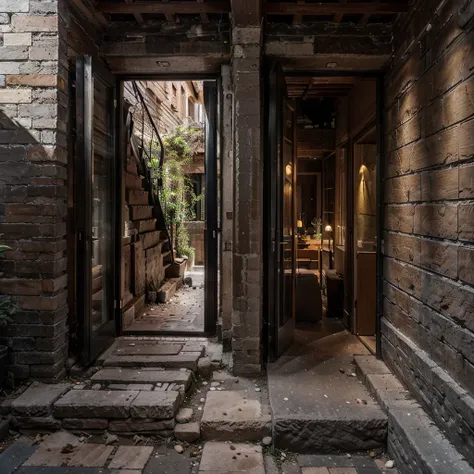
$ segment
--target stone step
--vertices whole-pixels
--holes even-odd
[[[257,441],[267,436],[271,436],[271,421],[270,410],[268,406],[262,404],[258,398],[249,394],[247,390],[238,390],[236,391],[220,391],[208,392],[201,421],[201,438],[205,440],[234,441]]]
[[[357,378],[353,375],[352,356],[334,356],[325,360],[318,353],[296,357],[286,366],[278,363],[268,365],[268,381],[269,395],[272,412],[273,436],[275,447],[305,454],[314,453],[353,452],[385,447],[388,429],[388,421],[385,413]],[[339,336],[340,342],[352,343],[353,335],[343,334]],[[290,368],[303,367],[306,370],[290,370]]]
[[[148,205],[149,203],[148,192],[142,190],[134,189],[128,189],[127,192],[127,200],[128,204],[133,205]]]
[[[157,299],[160,303],[164,303],[168,302],[180,287],[182,286],[183,282],[182,278],[170,278],[161,286],[159,290],[157,295]]]
[[[131,219],[134,221],[146,219],[151,219],[153,216],[153,206],[143,205],[134,205],[130,207]]]
[[[200,353],[186,353],[188,354],[155,356],[151,355],[126,355],[122,356],[118,355],[111,355],[104,360],[103,365],[105,367],[158,367],[174,369],[186,368],[193,371],[197,371],[197,363],[201,355]]]
[[[153,384],[162,383],[175,383],[184,385],[186,390],[190,387],[192,380],[192,372],[188,370],[158,370],[147,368],[140,370],[133,368],[118,368],[113,367],[109,368],[103,368],[94,374],[91,379],[94,382],[117,383],[121,384],[140,383]]]
[[[156,230],[156,222],[157,222],[155,218],[151,218],[153,219],[148,219],[136,221],[134,224],[135,229],[140,233],[150,232]]]
[[[53,415],[57,418],[79,418],[122,419],[133,418],[157,420],[170,419],[174,417],[182,402],[183,396],[179,391],[142,391],[80,390],[71,390],[56,402],[53,407]]]
[[[146,249],[156,246],[160,241],[160,237],[161,231],[155,230],[157,231],[145,232],[147,233],[140,234],[140,239],[143,243],[143,248]]]

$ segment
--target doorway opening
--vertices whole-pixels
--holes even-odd
[[[70,288],[71,326],[83,364],[88,365],[120,335],[159,335],[200,336],[215,335],[218,310],[218,160],[217,145],[218,103],[216,78],[129,79],[116,77],[99,61],[87,56],[78,58],[71,93],[71,121],[75,145],[71,150],[70,173],[73,177],[70,188],[71,228],[70,251],[74,280]]]
[[[273,64],[269,76],[267,99],[268,138],[266,152],[266,201],[268,237],[266,259],[266,302],[268,313],[268,359],[273,362],[281,355],[302,342],[326,340],[331,336],[347,335],[346,344],[334,344],[335,351],[376,352],[377,330],[377,267],[379,256],[377,252],[378,221],[377,196],[378,186],[377,163],[381,148],[379,136],[381,128],[377,118],[377,78],[341,73],[330,75],[284,73],[279,64]]]
[[[122,332],[127,335],[186,334],[195,335],[213,332],[217,313],[217,205],[218,173],[216,141],[217,125],[217,101],[215,81],[191,80],[124,80],[123,85],[123,100],[128,116],[124,128],[126,144],[125,153],[126,178],[124,184],[124,233],[122,263]]]

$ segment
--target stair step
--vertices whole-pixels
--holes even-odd
[[[57,418],[88,418],[119,419],[132,418],[160,420],[173,418],[182,402],[182,394],[177,391],[137,391],[119,390],[115,391],[105,390],[71,390],[56,402],[53,407],[53,415]]]
[[[131,219],[134,221],[138,220],[151,219],[153,216],[153,206],[145,205],[131,205],[130,208]]]
[[[128,204],[133,205],[148,205],[149,201],[148,192],[143,190],[135,189],[131,189],[127,190],[127,200]]]
[[[208,392],[201,421],[201,437],[205,440],[236,441],[260,441],[263,437],[271,435],[271,417],[269,407],[262,405],[259,399],[254,395],[245,390],[240,390],[230,391],[220,391]]]
[[[101,369],[92,376],[91,380],[95,382],[118,383],[122,383],[126,384],[135,383],[153,384],[160,383],[170,383],[182,384],[187,391],[192,381],[192,372],[188,370],[163,370],[148,368],[139,370],[132,368],[109,367]]]
[[[150,231],[152,232],[148,232],[140,234],[140,239],[143,243],[143,248],[146,249],[155,246],[159,243],[160,239],[160,231]]]
[[[156,218],[152,218],[152,219],[139,220],[134,223],[135,227],[138,232],[138,233],[142,233],[154,231],[156,230],[156,222],[157,222]]]
[[[186,353],[188,354],[155,356],[156,355],[126,355],[122,356],[118,355],[111,355],[104,360],[103,365],[105,367],[158,367],[174,369],[186,368],[193,371],[197,371],[197,362],[201,355],[200,353]]]
[[[182,285],[182,278],[171,278],[165,282],[159,290],[157,296],[157,300],[162,303],[168,302],[175,293]],[[170,267],[171,263],[167,265],[164,265],[165,270]]]
[[[142,179],[140,176],[127,172],[125,176],[125,187],[128,189],[142,190]]]

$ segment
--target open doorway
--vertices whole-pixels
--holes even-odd
[[[337,75],[286,74],[275,64],[270,74],[267,101],[268,124],[267,161],[267,222],[270,232],[267,248],[267,306],[269,314],[269,360],[275,360],[291,347],[292,338],[302,332],[313,340],[321,340],[332,335],[347,333],[347,349],[376,352],[376,307],[377,225],[377,131],[376,122],[377,100],[377,79],[341,73]],[[289,117],[287,108],[295,111]],[[272,295],[284,295],[272,300]]]
[[[121,292],[122,330],[124,334],[203,334],[215,326],[215,322],[205,318],[206,308],[217,307],[217,161],[215,141],[216,131],[216,115],[210,116],[209,106],[217,110],[215,88],[211,91],[207,81],[195,80],[182,81],[132,80],[123,82],[123,101],[126,112],[124,131],[125,140],[124,221]],[[216,315],[217,308],[209,314]]]

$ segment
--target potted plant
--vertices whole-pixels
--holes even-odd
[[[0,330],[7,325],[13,321],[12,317],[17,309],[17,305],[16,301],[12,296],[8,295],[0,295]],[[8,347],[0,344],[0,387],[2,387],[4,382],[6,371],[7,360],[8,356]],[[11,249],[7,245],[0,245],[0,258],[7,250]]]

